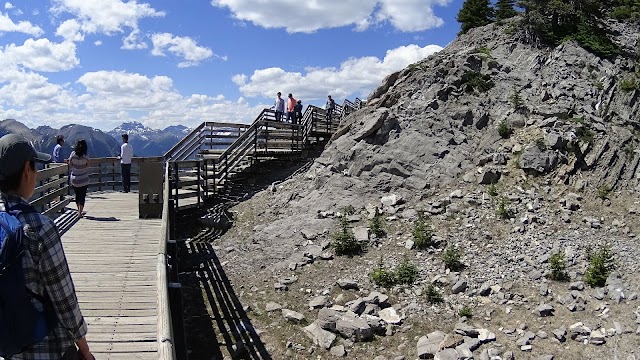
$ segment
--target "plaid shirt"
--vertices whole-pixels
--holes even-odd
[[[45,216],[38,213],[18,214],[18,218],[24,225],[24,231],[26,235],[25,244],[28,250],[23,259],[23,265],[25,272],[26,286],[35,293],[44,296],[45,293],[50,298],[58,319],[58,325],[41,341],[26,348],[24,352],[10,359],[37,360],[60,360],[67,348],[74,344],[75,340],[87,335],[87,325],[81,313],[70,273],[58,230],[52,220]],[[0,200],[0,211],[4,211],[17,203],[27,204],[21,197],[3,194]],[[40,303],[34,299],[34,305],[41,307]]]

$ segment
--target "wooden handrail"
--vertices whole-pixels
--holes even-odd
[[[170,168],[169,163],[165,163],[164,178],[162,221],[161,224],[161,239],[158,250],[157,259],[157,303],[158,315],[157,319],[158,331],[157,337],[158,357],[159,360],[176,360],[176,354],[174,344],[172,322],[169,302],[167,268],[167,243],[170,239],[170,227],[175,226],[169,223],[171,217],[169,203],[171,198],[170,185]]]

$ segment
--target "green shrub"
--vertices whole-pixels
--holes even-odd
[[[497,129],[499,134],[502,138],[507,138],[512,134],[512,130],[507,120],[502,120],[499,124]]]
[[[510,96],[510,100],[513,106],[514,110],[518,111],[519,110],[523,107],[523,101],[521,95],[521,90],[516,90],[514,87],[512,95]]]
[[[509,199],[503,196],[498,199],[498,206],[496,210],[496,216],[497,214],[500,218],[507,219],[511,218],[512,214],[509,208]]]
[[[583,127],[577,128],[576,131],[579,141],[589,144],[593,142],[595,135],[592,130],[584,126]]]
[[[458,315],[461,317],[473,318],[473,313],[471,308],[465,305],[464,307],[459,310]]]
[[[480,53],[481,54],[488,55],[486,56],[491,56],[491,54],[490,49],[489,49],[486,47],[477,47],[471,52],[474,54]]]
[[[604,286],[609,275],[617,267],[613,255],[609,246],[607,245],[601,246],[597,252],[593,252],[591,248],[587,248],[587,258],[589,265],[585,273],[584,278],[586,283],[593,287],[600,287]]]
[[[453,246],[449,246],[443,253],[443,260],[445,267],[452,271],[456,271],[463,270],[464,266],[461,261],[461,254],[460,250]]]
[[[371,275],[371,279],[376,285],[386,287],[393,287],[396,283],[396,279],[395,274],[384,266],[382,257],[381,256],[377,267],[372,271]]]
[[[439,292],[437,288],[432,284],[429,284],[425,290],[425,295],[428,302],[432,304],[436,304],[443,303],[444,299],[441,292]]]
[[[627,76],[621,80],[620,85],[619,85],[621,90],[625,92],[630,92],[640,88],[640,85],[635,77],[631,76]]]
[[[603,200],[608,196],[611,191],[611,188],[606,184],[602,184],[597,190],[597,197]]]
[[[371,219],[369,223],[369,227],[371,231],[377,238],[381,238],[385,236],[386,234],[384,227],[384,220],[381,214],[376,213],[376,215]]]
[[[566,272],[566,266],[563,252],[559,252],[553,254],[549,259],[549,263],[551,267],[552,272],[549,276],[549,278],[556,281],[560,281],[564,282],[569,280],[568,274]]]
[[[356,210],[351,204],[346,206],[342,209],[342,212],[343,214],[348,216],[353,215],[356,213]]]
[[[395,277],[397,282],[401,284],[405,284],[409,285],[414,283],[416,279],[418,274],[418,270],[416,266],[408,261],[409,260],[405,258],[400,265],[396,268],[395,272]]]
[[[490,184],[487,189],[487,192],[489,196],[494,197],[498,195],[498,190],[496,185],[494,184]]]
[[[366,244],[357,240],[351,229],[348,227],[348,223],[346,217],[344,216],[340,218],[340,230],[333,234],[333,239],[331,246],[334,250],[337,255],[346,255],[350,256],[360,254],[366,250]]]
[[[535,142],[534,142],[536,146],[540,151],[544,151],[546,148],[546,146],[545,141],[543,137],[539,137],[537,138],[536,138]]]
[[[491,89],[495,85],[490,76],[488,75],[483,75],[482,73],[475,71],[466,71],[462,77],[462,85],[466,86],[466,91],[469,92],[477,91],[480,92],[485,92]]]
[[[434,234],[430,223],[424,214],[420,213],[417,220],[414,224],[414,226],[412,230],[412,234],[414,239],[414,245],[419,249],[424,249],[430,247],[434,245],[433,238]]]

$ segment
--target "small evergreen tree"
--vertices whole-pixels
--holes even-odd
[[[491,8],[489,0],[465,0],[457,16],[457,20],[461,25],[461,29],[460,34],[466,33],[468,31],[473,28],[483,26],[491,23],[493,19],[493,9]]]
[[[496,20],[500,21],[501,20],[507,19],[517,15],[518,13],[514,7],[514,0],[498,0],[496,4]]]

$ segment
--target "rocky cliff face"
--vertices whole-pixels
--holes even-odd
[[[389,77],[369,98],[365,108],[349,116],[323,153],[305,173],[291,177],[231,209],[235,216],[234,228],[217,241],[223,266],[235,284],[241,284],[241,300],[255,309],[251,317],[275,358],[324,356],[325,347],[335,355],[353,358],[482,358],[599,359],[640,355],[640,316],[637,299],[640,283],[636,234],[640,231],[638,218],[640,95],[638,26],[609,23],[625,54],[615,59],[600,59],[569,41],[552,50],[520,42],[511,22],[472,30],[440,52]],[[604,286],[591,289],[582,282],[591,260],[586,248],[608,244],[619,266]],[[355,258],[335,256],[329,245],[339,227],[338,218],[348,212],[348,226],[368,250]],[[386,269],[396,269],[404,259],[417,266],[417,278],[412,284],[380,287],[370,277],[381,261]],[[420,212],[427,214],[435,245],[416,250],[412,233]],[[566,283],[551,280],[551,258],[559,254],[566,260]],[[458,249],[463,266],[455,271],[445,266],[444,249]],[[377,211],[385,217],[386,236],[372,236],[370,219]],[[307,327],[290,325],[291,311],[314,322]],[[424,294],[433,290],[443,293],[445,303],[434,306]],[[473,310],[473,320],[458,316],[465,307]],[[284,306],[283,317],[273,311]],[[364,339],[374,342],[357,345]]]

